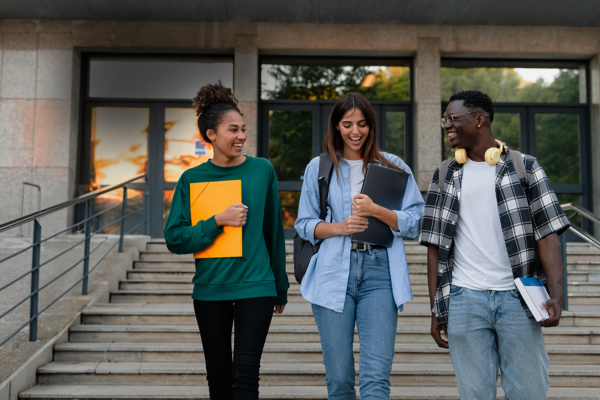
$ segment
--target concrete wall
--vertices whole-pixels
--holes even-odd
[[[36,21],[0,20],[0,185],[4,189],[0,195],[0,223],[14,218],[18,215],[20,181],[31,181],[42,185],[43,207],[74,196],[79,100],[79,52],[94,51],[161,53],[234,54],[234,88],[248,127],[247,154],[257,154],[257,111],[259,92],[259,55],[312,55],[399,56],[414,57],[415,74],[414,95],[416,173],[421,190],[426,190],[431,175],[439,163],[440,145],[438,120],[440,99],[439,70],[441,57],[469,57],[539,59],[597,59],[599,52],[600,28],[476,26],[456,26],[243,23],[230,22],[150,22]],[[599,123],[594,123],[593,133],[595,198],[599,198],[600,176]],[[66,225],[66,215],[62,214],[48,223],[58,227]],[[600,102],[595,101],[592,112],[593,121],[600,119]],[[597,79],[593,90],[599,90]]]
[[[77,113],[73,111],[78,101],[73,95],[74,70],[78,71],[79,67],[74,65],[74,48],[72,33],[35,32],[6,30],[0,35],[2,43],[0,101],[0,196],[0,221],[4,222],[19,217],[21,182],[26,181],[40,185],[42,194],[41,208],[44,208],[66,200],[72,197],[75,178],[77,139]],[[42,219],[42,226],[50,231],[67,226],[67,210]],[[30,207],[37,206],[36,202],[29,202],[31,190],[27,190],[25,213],[35,210]]]

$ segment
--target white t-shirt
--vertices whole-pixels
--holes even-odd
[[[343,160],[349,165],[350,169],[349,173],[349,177],[351,192],[351,199],[353,199],[355,195],[359,194],[361,190],[364,179],[363,164],[363,160]]]
[[[459,214],[454,236],[454,262],[452,284],[475,290],[494,290],[498,291],[515,289],[511,266],[504,239],[498,209],[495,188],[495,175],[496,167],[486,162],[476,162],[469,160],[463,165],[463,172]]]

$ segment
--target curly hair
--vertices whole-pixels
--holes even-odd
[[[236,111],[243,116],[238,106],[238,101],[235,97],[231,88],[224,87],[219,79],[218,84],[209,84],[202,87],[196,96],[192,101],[193,107],[196,112],[197,120],[197,124],[203,139],[208,143],[212,143],[207,136],[207,131],[210,129],[216,131],[216,127],[222,122],[225,113],[229,111]]]
[[[451,96],[449,101],[451,102],[455,100],[464,100],[463,106],[470,109],[478,109],[482,111],[487,118],[489,118],[490,124],[493,120],[494,116],[494,109],[492,101],[490,97],[486,94],[479,91],[471,90],[467,91],[463,91],[455,94]]]

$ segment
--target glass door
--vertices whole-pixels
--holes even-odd
[[[316,105],[266,105],[263,109],[263,133],[260,145],[262,155],[270,159],[274,167],[279,184],[281,208],[286,237],[291,238],[294,233],[294,224],[297,217],[298,208],[305,168],[314,156],[320,154],[322,146],[321,133],[322,127],[320,115],[320,107]]]

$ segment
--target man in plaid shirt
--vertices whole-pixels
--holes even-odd
[[[528,400],[545,399],[549,384],[547,355],[540,326],[549,327],[559,325],[563,301],[563,270],[558,235],[570,227],[538,159],[523,154],[527,179],[520,182],[515,171],[515,155],[495,141],[491,129],[494,113],[492,101],[487,95],[478,91],[459,92],[451,97],[442,124],[453,148],[466,149],[467,161],[460,165],[454,158],[448,166],[446,176],[439,179],[440,168],[433,174],[427,197],[419,243],[428,247],[428,284],[432,311],[431,334],[439,347],[449,348],[462,400],[495,398],[499,366],[502,372],[502,384],[507,398]],[[550,299],[544,304],[551,318],[538,324],[531,315],[514,284],[514,277],[539,277],[548,284]],[[501,151],[500,160],[495,164],[485,157],[487,151],[495,148]],[[441,337],[442,330],[447,334],[448,342]],[[444,186],[440,194],[440,181]]]

